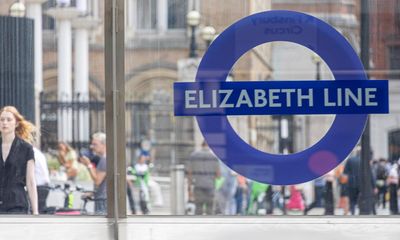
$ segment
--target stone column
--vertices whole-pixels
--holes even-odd
[[[159,7],[158,5],[157,19],[159,19],[159,22],[158,20],[157,25],[158,31],[160,35],[164,35],[168,28],[168,16],[167,11],[164,10],[167,9],[168,9],[168,4],[167,0],[160,0],[158,1]]]
[[[89,36],[88,38],[89,31],[98,25],[99,21],[88,16],[86,17],[81,17],[77,18],[72,22],[75,30],[74,53],[74,96],[79,103],[79,107],[77,113],[74,114],[77,119],[77,125],[75,125],[75,130],[74,134],[79,142],[89,142],[90,137],[89,120],[89,111],[88,107],[89,95]]]
[[[61,141],[71,142],[73,140],[72,135],[72,108],[71,104],[72,100],[72,45],[71,24],[71,20],[75,18],[79,15],[79,11],[75,8],[67,7],[56,7],[48,10],[46,13],[56,19],[57,33],[57,48],[58,54],[57,58],[58,70],[58,101],[62,103],[58,109],[58,140]]]

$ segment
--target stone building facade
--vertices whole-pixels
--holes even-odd
[[[191,122],[183,124],[185,129],[180,132],[176,128],[182,126],[173,119],[172,104],[172,85],[178,78],[177,61],[188,58],[191,32],[186,23],[186,14],[191,10],[197,10],[201,15],[200,24],[196,32],[197,51],[200,58],[208,46],[201,38],[201,29],[206,26],[213,26],[218,34],[235,21],[252,13],[271,9],[270,1],[260,0],[227,0],[223,1],[203,0],[126,0],[126,27],[125,66],[127,113],[126,119],[127,141],[130,148],[127,157],[133,159],[142,139],[150,139],[158,149],[158,158],[171,159],[171,149],[176,145],[183,146],[185,150],[175,153],[183,158],[195,146],[194,137],[196,125]],[[88,98],[90,102],[100,103],[104,101],[104,25],[103,0],[77,0],[67,1],[71,5],[63,5],[57,0],[43,0],[42,6],[43,16],[42,20],[43,52],[43,82],[42,101],[55,102],[60,100],[60,81],[64,81],[64,76],[60,76],[60,70],[59,55],[63,47],[59,45],[61,21],[57,15],[66,11],[70,8],[77,8],[84,3],[85,9],[79,16],[71,17],[71,39],[72,43],[71,56],[71,81],[67,86],[71,86],[69,99],[73,101],[79,98],[79,93],[75,90],[79,80],[75,80],[76,57],[84,56],[81,51],[77,51],[75,39],[77,35],[74,21],[89,17],[98,21],[88,29],[88,80]],[[271,53],[270,46],[260,46],[246,54],[235,64],[232,74],[234,80],[254,80],[271,78]],[[60,115],[58,115],[58,127],[51,122],[55,119],[57,110],[53,110],[54,114],[41,114],[47,119],[42,126],[42,135],[47,139],[73,141],[81,141],[79,132],[85,131],[89,132],[105,130],[104,111],[95,107],[89,110],[90,120],[88,129],[81,126],[76,137],[77,123],[60,130]],[[261,134],[257,132],[257,126],[271,122],[247,117],[232,118],[231,122],[245,140],[255,145],[260,141],[266,149],[273,140],[269,133]],[[7,10],[14,0],[5,0],[0,2],[0,14],[7,15]],[[187,133],[187,137],[172,139],[172,132]],[[73,131],[72,135],[61,134],[60,131]],[[75,121],[77,116],[72,113],[70,120]],[[58,10],[57,14],[52,13],[54,9]]]

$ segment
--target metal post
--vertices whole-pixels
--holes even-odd
[[[320,65],[321,67],[321,63],[322,62],[318,61],[316,63],[316,79],[317,81],[321,80],[321,75],[320,77],[321,73],[321,69]]]
[[[360,175],[360,215],[367,215],[372,214],[373,202],[373,194],[372,177],[370,163],[371,158],[370,141],[370,129],[369,118],[368,118],[361,141],[361,148]],[[361,59],[365,69],[368,74],[369,66],[369,25],[369,0],[361,0],[361,30],[360,34],[361,40]]]
[[[278,128],[279,142],[278,140],[279,146],[278,145],[279,150],[279,152],[281,155],[284,151],[284,147],[282,135],[282,117],[280,114],[277,119],[278,121]],[[283,209],[283,214],[286,215],[287,213],[286,209],[286,205],[285,194],[286,188],[283,184],[281,191],[281,192],[283,199],[283,206],[282,211]]]
[[[124,0],[106,0],[104,7],[105,62],[105,87],[106,105],[105,103],[106,117],[107,151],[107,218],[113,218],[114,239],[118,239],[118,218],[126,218],[126,187],[125,132],[125,81],[124,76],[125,72],[124,65],[124,13]]]
[[[190,50],[189,57],[192,58],[196,58],[198,56],[196,51],[197,49],[196,39],[195,34],[196,26],[191,26],[191,33]]]
[[[171,197],[170,195],[171,201],[171,213],[174,215],[184,215],[185,213],[185,198],[184,169],[184,165],[180,164],[176,164],[178,165],[173,165],[171,169]]]
[[[185,189],[184,182],[185,178],[184,169],[184,165],[180,164],[176,161],[176,134],[175,136],[176,126],[175,119],[171,115],[173,126],[173,130],[171,133],[171,142],[173,145],[171,149],[171,167],[170,176],[171,182],[170,180],[170,185],[171,193],[170,191],[171,210],[171,214],[176,215],[185,215]]]

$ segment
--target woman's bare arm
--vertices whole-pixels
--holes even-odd
[[[34,215],[38,215],[39,214],[38,209],[38,197],[36,184],[35,175],[35,164],[33,159],[32,159],[28,161],[27,166],[26,176],[27,182],[27,188],[30,201],[31,205],[32,211]]]

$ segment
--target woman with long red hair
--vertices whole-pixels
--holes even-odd
[[[1,136],[0,141],[1,145],[0,152],[0,214],[27,214],[30,206],[31,210],[34,215],[38,215],[38,199],[35,178],[35,171],[34,154],[32,145],[34,138],[35,127],[21,115],[15,107],[11,106],[5,106],[0,111],[0,130]],[[28,192],[29,202],[25,190],[25,186]]]

